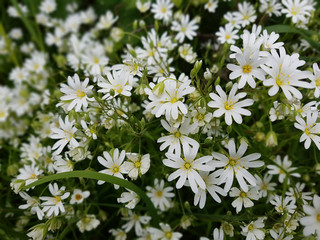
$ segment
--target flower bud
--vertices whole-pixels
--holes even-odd
[[[164,82],[160,82],[152,89],[153,95],[154,93],[157,97],[158,96],[162,95],[163,92],[165,87]]]
[[[204,73],[204,77],[207,81],[208,80],[212,79],[212,74],[208,68],[206,68],[206,71]]]
[[[277,141],[277,137],[275,132],[273,131],[269,131],[266,137],[266,146],[269,147],[273,147],[278,145]]]
[[[27,236],[33,239],[44,239],[45,235],[46,237],[47,232],[47,228],[45,223],[41,223],[41,224],[36,225],[29,229],[30,230],[31,230],[28,234],[27,232]]]
[[[18,179],[14,180],[14,181],[10,183],[10,185],[13,191],[17,194],[20,192],[25,185],[25,180],[19,179]]]
[[[17,175],[19,167],[17,164],[12,164],[8,166],[7,169],[7,175],[9,176],[13,176]]]
[[[140,20],[139,23],[140,28],[145,28],[146,25],[144,20]]]
[[[257,132],[254,138],[256,139],[256,141],[260,142],[264,140],[265,138],[265,134],[262,132]]]

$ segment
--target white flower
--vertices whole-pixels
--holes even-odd
[[[55,154],[60,154],[65,146],[69,143],[70,143],[72,147],[76,147],[80,145],[74,137],[74,135],[77,130],[77,128],[73,126],[73,125],[75,121],[74,120],[70,122],[68,116],[65,117],[65,123],[60,116],[59,119],[60,128],[52,128],[53,135],[52,133],[51,138],[56,139],[61,139],[55,143],[52,148],[52,150],[57,150],[53,153]]]
[[[212,113],[208,113],[206,108],[198,107],[196,109],[192,110],[191,115],[192,117],[192,121],[199,127],[201,127],[207,124],[211,121],[212,117]]]
[[[281,228],[277,229],[277,233],[276,231],[272,229],[271,231],[270,229],[270,234],[274,240],[279,240],[277,239],[286,240],[291,240],[293,239],[293,235],[290,235],[284,236],[285,234],[285,230],[282,226]]]
[[[178,21],[174,21],[173,20],[171,29],[174,31],[177,31],[178,33],[175,38],[176,38],[181,44],[184,40],[186,36],[189,40],[192,40],[196,35],[196,31],[199,27],[197,24],[196,18],[190,21],[190,17],[189,14],[185,14],[187,15],[182,15],[180,19],[180,24]]]
[[[158,95],[150,89],[145,89],[145,91],[148,95],[150,102],[146,107],[147,110],[152,108],[151,112],[158,118],[162,115],[165,115],[167,121],[170,121],[171,119],[176,120],[180,114],[187,115],[188,110],[185,104],[183,103],[185,95],[189,94],[194,92],[195,88],[190,86],[191,80],[187,80],[182,83],[175,79],[175,76],[170,76],[169,78],[165,78],[162,82],[159,83],[155,86],[159,86],[163,89]],[[165,85],[161,87],[162,83]]]
[[[272,176],[273,175],[265,174],[263,179],[261,179],[257,174],[253,175],[255,176],[257,184],[257,188],[259,192],[259,197],[266,197],[268,193],[268,191],[274,191],[277,184],[271,182]]]
[[[296,115],[296,121],[298,121],[294,123],[294,126],[304,132],[301,136],[299,141],[301,142],[305,141],[304,145],[305,149],[309,148],[311,144],[311,140],[315,143],[318,149],[320,150],[320,123],[316,123],[318,116],[318,111],[314,112],[308,111],[306,117],[306,121],[300,117]]]
[[[267,218],[265,217],[259,217],[258,220],[250,222],[247,226],[242,226],[242,230],[241,234],[244,236],[246,236],[246,240],[262,240],[265,238],[264,227],[265,226],[264,221]]]
[[[238,5],[238,12],[235,12],[234,15],[236,20],[244,27],[250,24],[250,22],[254,22],[256,19],[256,13],[253,5],[248,2],[244,1],[246,2],[240,3]]]
[[[169,186],[170,187],[164,187],[164,182],[163,178],[159,183],[159,181],[156,177],[154,180],[154,187],[148,186],[146,188],[148,192],[147,191],[147,195],[151,200],[155,207],[161,209],[159,210],[163,211],[167,210],[170,206],[171,204],[170,202],[170,198],[172,198],[176,195],[171,191],[173,191],[173,187]]]
[[[19,209],[25,209],[30,208],[30,212],[33,214],[35,214],[36,213],[39,220],[43,220],[42,219],[44,215],[43,211],[40,208],[40,203],[38,198],[36,197],[32,197],[27,194],[28,193],[23,192],[19,192],[19,195],[24,199],[28,202],[27,203],[19,206]]]
[[[234,28],[234,27],[232,24],[228,23],[223,27],[219,27],[219,31],[217,32],[216,33],[218,42],[220,42],[220,44],[228,43],[229,44],[235,44],[235,40],[239,38],[238,34],[238,30]]]
[[[121,218],[124,220],[129,222],[125,223],[122,227],[123,230],[124,228],[125,232],[129,232],[134,226],[135,230],[135,233],[139,236],[142,232],[143,231],[142,224],[145,225],[149,223],[151,219],[151,217],[149,216],[142,216],[137,214],[130,210],[128,210],[128,215],[129,216]]]
[[[287,15],[285,16],[289,19],[291,16],[293,24],[294,23],[298,23],[296,22],[300,21],[304,23],[307,23],[310,16],[311,16],[311,12],[315,10],[313,6],[312,5],[312,1],[304,0],[282,0],[282,4],[286,7],[284,8],[283,8],[281,12]]]
[[[239,124],[243,122],[241,115],[250,116],[251,112],[243,107],[251,106],[255,101],[251,99],[247,99],[240,101],[238,100],[245,97],[246,93],[243,92],[236,94],[237,88],[238,90],[238,86],[235,82],[228,96],[219,85],[216,86],[216,90],[219,95],[212,93],[208,94],[213,100],[208,103],[208,106],[212,108],[219,108],[213,112],[213,117],[220,117],[225,114],[225,121],[227,125],[231,125],[233,119]]]
[[[216,228],[214,229],[213,232],[213,240],[224,240],[224,233],[222,227],[218,228],[220,229]]]
[[[219,1],[215,0],[209,0],[209,2],[205,4],[204,8],[208,10],[208,12],[215,13],[216,9],[218,6]]]
[[[124,178],[122,174],[123,173],[127,173],[125,170],[125,166],[123,162],[125,158],[125,152],[126,151],[122,150],[119,156],[119,150],[120,149],[116,148],[113,153],[113,157],[111,157],[109,153],[105,151],[103,153],[104,158],[100,156],[98,156],[98,160],[100,164],[107,168],[107,169],[98,172],[102,173],[118,177],[123,179]],[[99,186],[105,182],[99,179],[98,184]],[[119,185],[114,185],[115,189],[119,189]]]
[[[194,148],[184,149],[184,157],[183,159],[178,155],[167,152],[166,155],[167,158],[163,160],[163,164],[169,167],[177,169],[177,170],[169,175],[168,181],[171,181],[179,177],[179,178],[176,184],[176,188],[179,189],[185,184],[186,180],[188,180],[191,188],[194,193],[198,193],[198,187],[205,189],[206,185],[204,181],[200,175],[198,171],[211,171],[215,169],[212,165],[212,156],[205,156],[195,160],[196,156],[198,152],[198,147]]]
[[[65,208],[64,208],[62,200],[63,200],[69,197],[70,193],[69,192],[65,192],[65,188],[63,185],[59,190],[57,182],[52,185],[50,182],[49,186],[49,190],[50,192],[53,197],[40,197],[40,200],[46,201],[41,204],[43,207],[44,205],[43,212],[47,212],[46,216],[49,217],[53,214],[57,217],[60,211],[62,213],[65,212]]]
[[[193,52],[192,46],[190,44],[184,43],[186,44],[180,45],[178,49],[180,57],[187,61],[187,62],[191,64],[194,63],[197,57],[197,56],[196,52]]]
[[[85,53],[81,55],[81,57],[82,63],[86,65],[85,68],[88,73],[95,76],[101,74],[103,68],[108,64],[109,60],[109,58],[105,55],[103,46],[101,45],[95,45],[97,46],[87,48]],[[94,80],[95,82],[95,77]]]
[[[104,29],[108,29],[117,21],[118,17],[114,17],[113,13],[109,10],[105,13],[105,15],[100,16],[99,21],[97,24],[97,29],[103,30]]]
[[[56,173],[67,172],[73,171],[73,164],[71,160],[66,155],[66,159],[63,159],[61,155],[53,155],[54,165],[54,169],[58,172]]]
[[[138,203],[140,201],[140,197],[134,191],[128,190],[128,192],[124,192],[122,193],[120,198],[117,198],[118,203],[128,203],[125,206],[126,208],[131,209],[135,208],[135,207]]]
[[[230,80],[240,77],[238,88],[240,89],[244,87],[247,82],[251,88],[255,88],[256,84],[253,78],[254,77],[259,79],[260,80],[264,80],[265,78],[265,73],[261,68],[260,70],[260,65],[264,63],[264,59],[260,58],[259,57],[259,51],[251,52],[250,49],[245,49],[243,54],[236,54],[235,57],[239,65],[231,64],[227,64],[227,68],[232,71],[229,76]]]
[[[313,65],[313,69],[314,75],[310,75],[309,79],[312,81],[311,84],[312,86],[315,90],[314,95],[317,99],[318,98],[320,97],[320,70],[317,63],[314,63]]]
[[[100,223],[100,222],[97,218],[96,220],[96,216],[92,214],[88,214],[81,218],[81,220],[76,223],[78,224],[76,224],[79,229],[79,230],[82,234],[84,231],[90,231],[96,228]]]
[[[205,189],[199,188],[198,187],[198,192],[196,195],[195,193],[194,202],[195,207],[199,202],[199,206],[202,210],[204,208],[206,201],[206,195],[208,191],[211,196],[216,202],[221,203],[221,200],[217,193],[222,194],[220,195],[225,196],[228,194],[220,187],[216,185],[219,185],[218,172],[214,172],[209,175],[209,172],[200,171],[199,173],[203,180],[204,180],[206,187]]]
[[[88,191],[83,191],[79,189],[74,189],[74,191],[71,197],[70,204],[80,204],[82,203],[84,199],[88,198],[90,196],[90,192]]]
[[[25,185],[31,184],[33,182],[37,181],[40,175],[41,176],[43,172],[43,171],[39,169],[39,167],[34,164],[30,165],[25,165],[24,168],[20,168],[19,171],[20,174],[17,177],[17,179],[20,179],[25,180]]]
[[[109,231],[115,238],[115,240],[126,240],[127,238],[126,232],[124,230],[120,229],[110,229]]]
[[[169,224],[160,223],[161,230],[157,229],[158,228],[148,227],[147,230],[150,234],[151,233],[152,240],[159,240],[157,239],[166,240],[179,240],[182,236],[182,234],[178,232],[173,232],[173,231]]]
[[[124,163],[125,165],[125,169],[131,179],[136,180],[138,176],[139,174],[140,176],[144,174],[149,170],[150,166],[150,154],[141,155],[137,153],[126,153],[126,155],[128,159],[129,160]]]
[[[262,45],[264,49],[268,49],[266,50],[273,49],[278,49],[283,46],[284,43],[282,42],[276,42],[278,39],[280,35],[275,33],[276,32],[271,32],[269,35],[266,29],[265,31],[264,29],[262,37],[263,39]]]
[[[141,0],[137,0],[136,5],[137,9],[142,13],[144,13],[149,10],[149,9],[151,5],[151,1],[143,2],[142,4]]]
[[[320,198],[318,195],[314,195],[313,200],[313,207],[309,205],[305,205],[304,204],[303,209],[307,216],[303,217],[300,219],[300,223],[304,226],[303,234],[304,236],[308,236],[314,234],[316,234],[318,236],[318,240],[320,236]]]
[[[288,213],[292,214],[296,211],[294,210],[298,207],[295,204],[296,201],[295,200],[293,197],[286,196],[283,200],[283,197],[282,196],[274,195],[272,200],[269,202],[273,205],[275,205],[275,210],[283,215],[283,214]]]
[[[259,195],[256,187],[250,187],[248,191],[244,191],[237,188],[238,187],[232,187],[229,194],[232,197],[237,197],[232,203],[232,205],[235,209],[236,207],[236,212],[238,213],[242,210],[242,206],[244,206],[246,208],[252,207],[255,204],[250,200],[257,200],[259,199]]]
[[[27,236],[33,239],[34,240],[43,240],[45,236],[47,231],[47,227],[45,223],[41,223],[41,224],[36,225],[29,229],[29,230],[33,230],[28,233],[27,232]]]
[[[40,11],[46,14],[49,14],[56,10],[56,5],[57,5],[55,0],[44,0],[43,2],[42,0],[40,7],[39,6]]]
[[[276,16],[281,16],[281,9],[283,8],[281,4],[277,1],[279,0],[260,0],[260,5],[261,3],[259,10],[260,12],[264,13],[264,12],[271,16],[274,14]]]
[[[302,95],[300,91],[294,87],[312,88],[311,84],[300,80],[310,77],[310,72],[306,71],[301,71],[296,68],[304,65],[305,61],[299,60],[299,54],[295,53],[291,55],[287,55],[284,48],[280,46],[279,51],[279,55],[275,49],[271,49],[271,54],[268,58],[266,63],[269,67],[262,65],[261,64],[261,68],[269,75],[263,83],[266,86],[271,86],[268,92],[269,96],[273,96],[278,93],[280,87],[288,100],[292,100],[292,95],[298,99],[302,99]]]
[[[299,177],[302,176],[298,173],[291,173],[297,169],[296,167],[291,167],[292,163],[288,158],[287,154],[283,159],[283,163],[280,156],[281,155],[277,155],[275,159],[275,161],[276,165],[267,165],[268,170],[269,169],[268,173],[274,175],[279,175],[279,179],[278,179],[280,183],[283,183],[288,174],[295,177]],[[290,182],[288,177],[288,183]]]
[[[131,96],[132,85],[131,87],[130,83],[133,82],[133,76],[126,71],[118,71],[113,70],[111,75],[111,71],[105,71],[105,75],[107,76],[107,80],[101,76],[99,76],[99,80],[98,85],[101,89],[97,91],[100,92],[105,93],[105,94],[102,99],[105,99],[111,96],[110,91],[113,90],[114,94],[114,96],[122,95],[127,96]]]
[[[307,204],[307,200],[308,201],[312,200],[312,197],[310,195],[314,193],[310,192],[307,192],[303,191],[305,187],[305,183],[302,183],[298,182],[294,187],[290,187],[289,189],[290,190],[286,192],[286,195],[291,197],[297,200],[299,199],[303,201],[303,204]]]
[[[96,131],[95,130],[91,125],[90,129],[87,124],[84,120],[81,120],[81,125],[84,130],[85,130],[85,134],[89,137],[93,137],[91,138],[95,140],[97,139]]]
[[[172,123],[168,124],[165,120],[161,120],[161,123],[164,128],[170,133],[170,135],[161,137],[157,140],[158,143],[162,143],[160,146],[160,151],[162,151],[166,148],[169,147],[168,152],[180,156],[181,152],[181,145],[184,150],[190,148],[197,148],[199,147],[199,143],[195,140],[187,136],[189,134],[194,131],[197,127],[196,123],[190,125],[190,119],[188,118],[183,122],[179,128],[175,128]]]
[[[255,153],[242,157],[246,151],[248,146],[246,142],[242,141],[237,152],[234,140],[230,139],[228,143],[228,148],[229,154],[226,156],[220,153],[215,152],[211,153],[215,160],[213,164],[217,167],[224,167],[224,169],[216,170],[220,172],[219,173],[220,177],[219,176],[220,183],[226,183],[224,189],[227,193],[231,188],[233,181],[235,175],[241,188],[246,192],[250,189],[245,181],[246,179],[251,185],[256,186],[256,179],[252,175],[247,169],[252,168],[257,168],[263,166],[265,162],[259,161],[254,161],[261,157],[261,153]]]
[[[166,22],[167,24],[172,16],[172,9],[174,5],[170,0],[157,0],[156,3],[153,3],[152,6],[151,12],[154,13],[154,18],[160,20],[164,20],[165,24]]]

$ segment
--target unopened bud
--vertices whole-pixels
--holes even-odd
[[[273,131],[269,131],[266,137],[266,146],[269,147],[273,147],[278,145],[277,141],[277,137],[275,132]]]
[[[153,93],[157,96],[162,95],[163,91],[164,93],[164,89],[165,87],[164,82],[159,82],[152,90]]]
[[[204,73],[204,77],[207,81],[208,80],[212,79],[212,74],[208,68],[206,68],[206,71]]]

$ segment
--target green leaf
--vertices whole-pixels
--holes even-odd
[[[315,41],[310,37],[315,34],[317,34],[313,31],[311,31],[294,27],[288,25],[284,25],[280,24],[278,25],[274,25],[266,27],[267,30],[270,34],[270,32],[283,33],[294,33],[298,34],[309,43],[312,47],[316,49],[320,49],[320,43]]]
[[[177,8],[179,8],[182,2],[182,0],[172,0],[172,1]]]
[[[105,174],[87,170],[80,170],[78,171],[66,172],[50,175],[36,181],[26,186],[21,190],[25,190],[39,185],[45,183],[50,182],[55,180],[71,178],[87,178],[91,179],[100,180],[114,184],[118,185],[131,190],[135,192],[145,203],[149,211],[150,215],[152,219],[153,226],[157,227],[159,223],[159,217],[155,208],[153,204],[149,198],[144,191],[131,182],[117,177]]]

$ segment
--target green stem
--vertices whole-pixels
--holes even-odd
[[[0,23],[0,34],[4,39],[7,49],[9,52],[10,56],[12,60],[16,66],[20,66],[19,65],[18,61],[11,47],[11,42],[7,35],[1,22]]]
[[[133,191],[138,194],[145,203],[147,207],[152,218],[153,226],[157,227],[159,223],[159,217],[155,208],[153,204],[149,198],[142,189],[141,189],[134,184],[126,180],[113,176],[101,173],[91,171],[87,170],[78,170],[80,171],[65,172],[47,176],[32,183],[22,188],[22,190],[25,190],[35,186],[55,180],[71,178],[86,178],[105,181],[114,184],[116,184]]]

